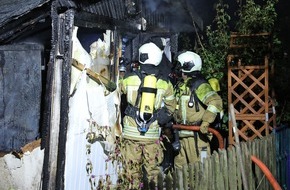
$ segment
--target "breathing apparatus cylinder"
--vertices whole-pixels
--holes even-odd
[[[144,84],[141,90],[141,102],[139,110],[139,117],[146,123],[152,118],[154,110],[155,98],[157,90],[157,88],[156,84],[157,80],[155,76],[153,75],[147,75],[144,79]]]
[[[220,86],[219,82],[217,78],[212,78],[208,79],[209,84],[210,84],[214,91],[219,92],[220,90]]]

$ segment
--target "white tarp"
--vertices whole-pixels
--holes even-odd
[[[65,189],[69,190],[78,189],[96,189],[99,180],[101,179],[105,180],[107,176],[110,176],[112,182],[116,184],[117,176],[117,166],[107,161],[109,156],[105,153],[114,149],[115,133],[116,126],[119,124],[118,118],[120,101],[117,91],[107,94],[104,86],[100,85],[87,76],[86,71],[80,71],[74,67],[72,67],[71,93],[75,88],[75,91],[70,99],[69,112],[69,122],[67,134],[66,152],[65,171]],[[85,53],[80,56],[76,53],[77,49],[82,49],[78,52],[84,51],[77,39],[74,39],[74,51],[73,55],[78,55],[79,57],[90,56],[89,54]],[[74,59],[87,66],[91,66],[92,62],[84,63],[84,60],[90,61],[91,58],[87,57],[79,61],[75,56]],[[88,134],[95,134],[95,139],[93,143],[89,143],[87,138]],[[75,44],[79,44],[76,49]]]

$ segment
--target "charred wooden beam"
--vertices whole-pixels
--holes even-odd
[[[48,5],[46,4],[42,6],[25,15],[21,16],[17,19],[11,20],[10,22],[6,23],[4,27],[1,28],[0,33],[0,42],[1,44],[5,44],[10,42],[24,35],[27,35],[32,29],[37,28],[36,25],[39,27],[44,20],[49,19],[50,19],[50,6],[46,6]],[[45,26],[50,28],[50,22],[48,22],[49,24]],[[44,27],[44,26],[41,26],[40,29]]]
[[[118,76],[117,73],[117,64],[119,63],[117,63],[119,59],[119,55],[118,51],[120,44],[120,37],[117,31],[115,30],[114,29],[113,36],[113,42],[112,46],[113,48],[112,54],[113,52],[113,64],[110,65],[110,74],[111,80],[116,81],[117,81],[116,76]]]
[[[64,189],[64,176],[66,144],[66,137],[68,122],[69,102],[71,67],[72,55],[72,36],[74,21],[74,10],[70,9],[67,10],[63,13],[58,14],[57,11],[56,6],[52,6],[52,24],[53,28],[52,33],[52,47],[50,59],[51,79],[49,86],[51,84],[50,93],[50,104],[47,111],[49,120],[48,121],[49,128],[48,135],[46,139],[44,166],[44,177],[42,189]]]
[[[103,84],[106,88],[108,91],[113,92],[116,88],[116,84],[103,76],[98,73],[95,72],[88,68],[85,68],[85,65],[80,63],[75,60],[73,60],[72,65],[78,69],[78,70],[83,71],[85,69],[88,76],[93,80],[99,84]]]
[[[77,26],[89,28],[96,28],[103,29],[114,30],[115,28],[121,31],[124,31],[134,33],[139,33],[140,31],[138,28],[137,23],[138,25],[137,21],[131,19],[129,23],[128,20],[119,20],[111,18],[105,16],[97,15],[91,13],[81,12],[77,12],[75,16],[75,25]]]
[[[60,43],[63,44],[63,52],[61,52],[62,57],[60,58],[63,60],[62,65],[61,91],[61,104],[60,111],[61,115],[60,120],[60,125],[58,153],[57,168],[56,185],[56,189],[64,189],[64,178],[65,162],[67,129],[69,118],[69,99],[70,95],[71,73],[72,51],[73,46],[72,41],[72,36],[74,24],[74,13],[75,13],[74,9],[68,9],[64,14],[63,23],[59,23],[63,25],[62,36],[62,38]]]
[[[51,7],[52,30],[51,41],[51,48],[49,60],[47,67],[47,72],[46,89],[46,93],[44,106],[43,127],[42,125],[43,130],[42,141],[41,143],[43,148],[45,148],[43,171],[42,190],[50,189],[48,188],[49,184],[52,179],[51,174],[51,157],[49,153],[49,150],[51,146],[50,144],[51,118],[52,102],[53,93],[52,86],[55,76],[55,72],[54,55],[56,51],[56,45],[58,37],[57,29],[56,25],[58,18],[58,17],[54,3],[53,3]]]

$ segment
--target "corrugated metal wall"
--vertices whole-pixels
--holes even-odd
[[[150,9],[150,5],[144,6],[147,4],[152,4],[153,1],[132,0],[131,1],[127,0],[126,1],[122,0],[109,0],[105,1],[100,1],[93,4],[92,3],[88,4],[84,3],[80,4],[80,8],[84,11],[94,14],[107,17],[108,18],[112,18],[118,20],[122,20],[124,21],[129,19],[132,22],[143,17],[145,18],[148,25],[156,26],[160,23],[162,23],[163,27],[168,27],[171,23],[170,24],[170,19],[163,14],[161,14],[159,10],[152,10]],[[162,7],[163,9],[166,7]]]
[[[118,102],[119,102],[117,93],[114,92],[106,96],[104,94],[104,88],[88,77],[85,71],[81,72],[73,67],[72,72],[73,86],[77,85],[77,89],[70,101],[69,124],[68,128],[66,150],[65,177],[65,189],[69,190],[78,189],[87,189],[96,188],[99,180],[106,180],[106,176],[110,176],[113,184],[116,183],[117,177],[117,165],[113,165],[108,159],[107,152],[114,149],[114,124],[117,120]],[[94,133],[96,138],[91,142],[88,141],[88,135]]]
[[[73,66],[71,77],[71,94],[69,108],[69,120],[67,132],[66,152],[65,171],[65,189],[69,190],[94,189],[99,186],[99,182],[109,184],[109,179],[106,177],[110,177],[110,183],[116,184],[118,174],[117,170],[118,166],[111,163],[109,153],[114,151],[116,135],[115,132],[119,122],[118,118],[120,99],[117,91],[112,92],[108,92],[104,86],[98,83],[87,75],[86,70],[81,71]],[[73,58],[82,64],[91,69],[98,64],[102,64],[105,60],[100,58],[105,55],[100,53],[94,54],[96,56],[92,56],[84,49],[76,36],[77,28],[75,28],[73,38]],[[110,49],[110,41],[105,33],[103,42],[109,44],[106,48]],[[99,52],[92,48],[90,54],[93,51]],[[105,48],[103,46],[94,48]]]

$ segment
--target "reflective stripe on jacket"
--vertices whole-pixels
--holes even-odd
[[[146,135],[141,135],[137,128],[137,123],[136,125],[135,119],[129,116],[125,116],[123,122],[124,123],[123,130],[123,137],[134,140],[155,140],[160,137],[160,133],[159,126],[157,121],[155,121],[149,126],[149,130],[144,134]],[[156,85],[157,85],[157,91],[155,101],[154,109],[157,110],[163,105],[172,113],[174,112],[176,105],[176,101],[172,84],[168,81],[163,80],[158,78]],[[126,94],[128,104],[135,106],[138,94],[138,90],[141,83],[141,79],[136,75],[132,75],[125,78],[121,81],[120,86],[121,93]],[[139,101],[139,105],[137,105],[138,109],[140,105],[140,99]]]
[[[200,123],[204,121],[211,123],[215,120],[216,115],[222,110],[222,100],[220,96],[214,91],[208,83],[203,83],[197,87],[195,92],[199,100],[193,103],[198,104],[199,110],[197,113],[196,109],[194,104],[193,107],[189,107],[188,104],[191,94],[191,90],[187,87],[186,82],[191,78],[188,78],[184,83],[180,83],[175,90],[176,92],[176,97],[178,104],[175,115],[174,115],[176,122],[182,124],[186,125],[190,125],[193,123]],[[180,131],[187,135],[194,133],[187,131]]]

